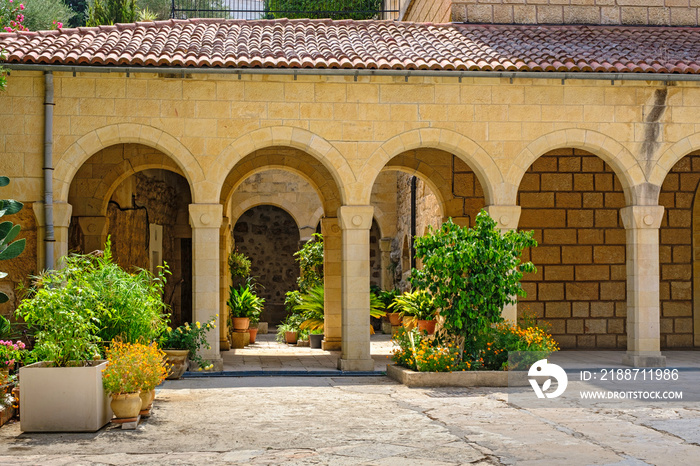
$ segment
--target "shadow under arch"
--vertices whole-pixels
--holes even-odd
[[[162,130],[150,126],[132,123],[121,123],[103,127],[87,133],[71,145],[62,155],[55,165],[54,176],[56,202],[68,202],[70,187],[75,175],[83,164],[99,151],[118,144],[140,144],[157,150],[161,152],[175,163],[188,183],[193,197],[193,202],[199,202],[198,191],[195,186],[199,183],[204,181],[204,173],[196,159],[185,146],[172,136]],[[167,167],[149,167],[167,169]]]
[[[517,193],[523,177],[532,164],[540,157],[553,150],[569,148],[585,150],[605,161],[613,170],[622,185],[627,205],[634,205],[638,200],[637,193],[641,191],[638,187],[645,184],[646,179],[642,170],[637,161],[627,148],[612,138],[596,131],[580,129],[565,129],[546,134],[533,141],[516,156],[506,176],[505,183],[513,188],[513,198],[509,200],[510,205],[515,205]]]
[[[425,149],[437,149],[456,156],[469,166],[476,176],[484,191],[484,195],[487,205],[497,202],[499,198],[498,187],[502,185],[503,179],[501,172],[493,160],[484,149],[471,139],[461,134],[448,129],[434,128],[422,128],[405,132],[395,136],[384,143],[373,153],[365,164],[358,179],[359,184],[363,179],[372,181],[357,187],[360,194],[359,203],[368,203],[371,196],[372,187],[382,169],[395,157],[412,150]],[[428,164],[420,170],[429,177],[432,169]]]
[[[304,217],[302,212],[297,207],[294,203],[282,199],[274,200],[259,200],[251,198],[233,207],[231,215],[231,225],[235,225],[245,212],[253,208],[263,205],[270,205],[282,209],[293,218],[300,232],[301,238],[301,230],[317,224],[321,216],[318,210]]]
[[[295,149],[306,154],[320,164],[329,176],[329,180],[334,184],[338,193],[339,204],[345,205],[348,197],[345,191],[345,187],[354,183],[356,179],[353,172],[344,156],[331,144],[322,137],[303,129],[284,126],[275,126],[255,130],[240,137],[223,150],[212,164],[207,173],[207,179],[220,190],[218,194],[221,200],[226,182],[231,172],[251,155],[260,150],[275,147],[286,147]],[[292,160],[280,165],[297,168]]]

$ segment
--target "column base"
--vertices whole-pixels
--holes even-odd
[[[226,338],[222,339],[220,339],[220,343],[219,345],[220,347],[220,351],[228,351],[231,349],[229,340]]]
[[[323,338],[322,342],[322,349],[326,351],[340,351],[341,349],[342,343],[341,339],[334,338],[328,339]]]
[[[642,352],[628,351],[622,360],[622,364],[634,367],[666,367],[666,357],[659,352]]]
[[[374,371],[374,359],[338,359],[338,369],[342,371],[358,371],[369,372]]]

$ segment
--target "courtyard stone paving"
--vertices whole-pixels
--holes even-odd
[[[410,389],[383,377],[241,377],[188,379],[167,382],[159,389],[153,415],[134,431],[124,431],[111,426],[90,434],[21,434],[17,421],[0,428],[0,465],[148,464],[223,464],[364,465],[551,464],[581,465],[594,464],[636,465],[698,464],[700,456],[700,410],[697,405],[667,407],[647,405],[634,409],[612,409],[608,406],[549,409],[529,409],[509,404],[503,389],[468,389],[462,388]]]

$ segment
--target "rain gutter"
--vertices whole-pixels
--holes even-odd
[[[563,85],[566,80],[587,80],[616,81],[696,82],[700,80],[700,74],[641,73],[577,72],[545,72],[477,71],[416,70],[363,69],[301,68],[227,68],[205,67],[198,68],[181,67],[141,66],[65,65],[39,64],[18,64],[4,63],[3,67],[12,70],[78,73],[118,73],[122,74],[155,73],[181,75],[201,74],[238,75],[239,79],[244,75],[283,75],[304,76],[345,76],[357,78],[367,76],[381,76],[404,77],[407,82],[410,77],[429,77],[456,78],[460,80],[465,78],[546,79],[561,80]]]
[[[44,183],[44,201],[45,235],[44,241],[45,253],[45,269],[49,270],[54,268],[54,245],[55,241],[54,230],[53,199],[53,119],[55,102],[54,101],[54,84],[52,71],[45,70],[44,78],[45,84],[44,113],[44,161],[43,165]]]

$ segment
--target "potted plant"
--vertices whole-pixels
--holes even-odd
[[[429,292],[418,289],[411,292],[406,292],[401,295],[396,297],[390,307],[390,308],[398,310],[404,322],[404,326],[409,329],[417,325],[420,332],[424,330],[429,334],[435,333],[435,327],[436,309],[433,303],[433,299]]]
[[[110,243],[108,239],[104,251],[85,255],[75,254],[63,258],[63,268],[47,271],[34,278],[31,288],[22,290],[24,297],[15,314],[24,320],[36,340],[30,357],[39,362],[20,368],[22,387],[19,400],[24,409],[21,424],[22,431],[96,431],[111,420],[112,414],[102,381],[102,370],[107,366],[101,355],[105,352],[104,343],[116,338],[129,342],[152,339],[166,327],[167,318],[161,297],[167,269],[163,269],[155,276],[146,271],[126,272],[112,261]]]
[[[10,372],[14,367],[16,363],[21,363],[26,346],[22,341],[18,340],[14,342],[10,341],[0,340],[0,386],[8,380],[9,380]]]
[[[400,293],[398,289],[394,289],[389,291],[383,290],[379,290],[375,293],[380,302],[381,302],[386,310],[390,309],[395,299]],[[391,325],[393,326],[397,326],[401,324],[401,316],[400,312],[387,312],[387,316]]]
[[[254,343],[257,332],[257,324],[264,305],[265,300],[254,293],[253,289],[254,285],[253,281],[249,279],[247,283],[237,288],[231,287],[229,297],[227,304],[230,310],[230,324],[234,331],[247,331],[250,335],[250,342]]]
[[[103,386],[107,394],[111,396],[110,406],[117,419],[132,419],[138,417],[142,402],[140,397],[141,375],[143,368],[142,345],[125,343],[113,341],[107,352],[107,364],[103,371]]]
[[[197,353],[200,348],[211,348],[206,339],[206,333],[211,329],[215,328],[216,317],[212,317],[209,321],[202,325],[199,321],[191,325],[188,323],[174,329],[167,327],[158,340],[161,348],[165,355],[168,366],[168,374],[167,379],[171,380],[180,378],[187,369],[187,363],[188,359],[198,365],[199,370],[209,370],[213,368],[213,364],[207,364]]]
[[[140,390],[141,406],[140,415],[148,415],[153,402],[155,398],[155,388],[163,382],[167,376],[167,371],[165,359],[165,353],[159,349],[158,344],[154,342],[148,345],[140,345],[141,363],[138,378]]]

